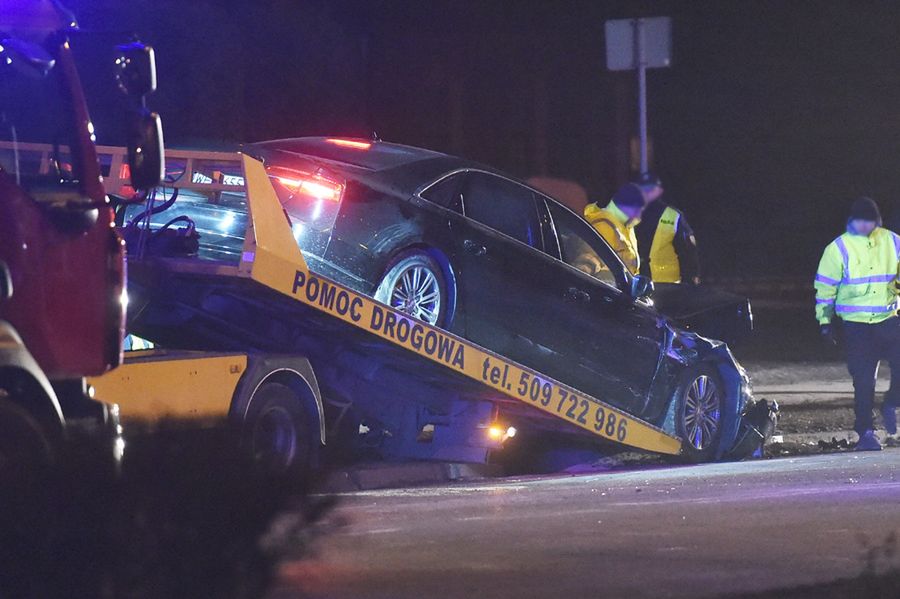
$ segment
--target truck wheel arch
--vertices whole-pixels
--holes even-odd
[[[65,422],[60,404],[51,384],[14,329],[9,323],[0,320],[0,389],[4,389],[11,395],[11,400],[24,408],[36,418],[42,426],[48,427],[48,432],[61,433]],[[22,396],[13,392],[16,388],[25,390]]]
[[[318,422],[319,438],[319,445],[324,445],[326,441],[325,417],[323,400],[313,368],[306,358],[293,356],[257,356],[249,355],[247,368],[235,391],[230,410],[230,416],[238,425],[243,426],[256,393],[265,383],[278,382],[288,387],[295,392],[312,422]]]

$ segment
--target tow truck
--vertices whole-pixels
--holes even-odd
[[[117,402],[124,423],[182,418],[213,422],[227,419],[239,426],[247,447],[258,459],[280,469],[316,465],[324,447],[365,449],[382,458],[408,458],[483,463],[523,431],[550,439],[572,438],[678,456],[683,446],[669,417],[660,427],[636,417],[611,404],[441,328],[416,319],[309,268],[263,162],[247,153],[206,153],[168,149],[169,177],[143,207],[132,206],[118,214],[129,248],[129,332],[135,348],[120,369],[89,381],[99,394]],[[775,424],[770,410],[762,403],[748,407],[739,429],[733,430],[720,457],[741,458],[757,449]],[[240,245],[239,260],[225,260],[215,245],[203,244],[211,236]],[[247,214],[245,223],[235,222],[235,210]],[[191,219],[178,209],[191,204]]]
[[[113,227],[113,205],[103,185],[104,171],[98,161],[95,136],[68,38],[77,28],[73,15],[51,0],[20,0],[0,3],[0,246],[0,464],[52,456],[56,443],[75,423],[116,435],[115,410],[91,397],[83,377],[101,374],[121,363],[125,283],[125,246]],[[144,100],[156,84],[152,47],[133,42],[119,48],[116,68],[120,85],[130,103],[129,144],[116,168],[129,170],[130,186],[141,189],[152,189],[159,180],[164,159],[159,116],[145,109]],[[43,144],[26,143],[26,139],[52,142]]]

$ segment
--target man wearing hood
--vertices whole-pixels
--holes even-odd
[[[821,259],[815,280],[816,298],[816,314],[822,336],[829,343],[835,344],[833,324],[835,317],[842,319],[848,369],[853,380],[855,400],[855,429],[859,436],[856,450],[880,450],[882,446],[874,434],[873,413],[876,377],[880,360],[887,359],[891,369],[891,385],[885,396],[881,411],[886,431],[893,436],[897,432],[896,409],[900,402],[900,319],[898,315],[898,275],[900,271],[900,236],[882,227],[882,220],[877,204],[869,198],[860,198],[852,204],[846,232],[827,246]]]

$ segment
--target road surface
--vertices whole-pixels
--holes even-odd
[[[286,587],[277,597],[307,596],[293,589],[304,587],[312,597],[401,599],[405,598],[644,597],[721,597],[858,576],[864,567],[864,543],[883,544],[891,531],[900,531],[900,449],[868,454],[847,453],[741,463],[671,467],[575,476],[496,480],[482,483],[362,492],[343,496],[336,513],[348,521],[344,527],[320,540],[318,557],[284,567]]]

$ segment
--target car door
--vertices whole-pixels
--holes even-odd
[[[542,287],[534,285],[534,281],[543,277],[546,266],[541,225],[534,195],[530,189],[500,176],[480,171],[469,171],[464,174],[456,207],[463,215],[451,221],[458,272],[459,295],[465,314],[466,338],[524,364],[541,370],[546,350],[539,342],[543,333],[542,310],[551,299],[541,295]]]
[[[571,359],[571,371],[567,374],[575,387],[638,415],[646,408],[665,342],[664,321],[650,308],[641,301],[635,301],[626,290],[630,287],[630,279],[621,263],[595,230],[584,220],[553,200],[546,199],[542,201],[551,219],[551,234],[546,243],[548,254],[554,257],[555,267],[548,279],[559,291],[555,313],[557,336],[550,342],[559,348],[568,348]]]

